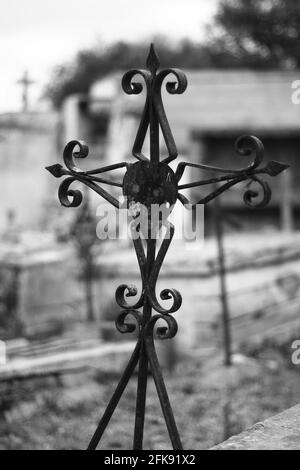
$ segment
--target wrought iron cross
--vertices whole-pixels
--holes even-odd
[[[68,176],[59,187],[59,199],[62,205],[69,207],[80,206],[83,197],[79,190],[70,189],[71,184],[76,181],[85,184],[117,208],[121,208],[122,204],[111,194],[102,188],[102,185],[121,187],[129,208],[131,204],[142,205],[147,208],[150,230],[152,221],[150,208],[153,204],[166,205],[172,210],[177,200],[184,204],[189,202],[180,191],[188,188],[215,184],[219,184],[218,188],[201,198],[196,204],[206,204],[234,185],[246,180],[251,184],[258,183],[263,191],[263,197],[259,202],[255,201],[259,193],[248,186],[243,197],[248,206],[262,206],[269,202],[271,194],[268,184],[259,178],[261,174],[276,176],[289,166],[275,161],[269,162],[265,167],[261,167],[264,155],[264,149],[260,140],[253,136],[242,136],[235,143],[238,155],[254,157],[252,163],[245,168],[229,170],[190,162],[180,163],[174,173],[168,164],[178,157],[176,145],[165,112],[162,100],[161,91],[164,79],[171,74],[176,79],[166,83],[166,89],[171,94],[181,94],[186,90],[187,82],[185,74],[177,69],[159,69],[159,61],[152,44],[146,63],[147,70],[132,69],[123,75],[122,86],[126,94],[141,94],[144,85],[133,80],[138,74],[144,80],[146,87],[146,98],[144,108],[132,152],[137,161],[131,164],[124,162],[88,171],[84,171],[77,167],[74,159],[85,158],[88,154],[88,147],[84,142],[75,140],[68,143],[64,151],[63,157],[66,168],[58,164],[46,168],[56,177]],[[88,449],[96,449],[103,434],[136,367],[138,364],[138,378],[133,449],[143,449],[143,439],[147,382],[149,368],[153,377],[169,435],[174,449],[183,449],[177,428],[155,348],[154,336],[160,339],[173,338],[177,332],[177,323],[172,314],[180,308],[182,301],[180,293],[174,289],[164,289],[160,294],[160,300],[170,300],[172,305],[167,308],[156,297],[156,283],[164,259],[174,234],[174,226],[169,223],[169,232],[157,248],[158,237],[134,237],[133,241],[141,274],[142,288],[140,295],[133,305],[128,304],[126,297],[137,297],[138,291],[135,286],[124,284],[118,287],[116,294],[116,301],[122,310],[116,322],[117,329],[122,333],[129,333],[138,328],[138,340],[127,366],[91,440]],[[187,166],[217,173],[215,177],[181,185],[180,181]],[[122,182],[116,182],[98,175],[122,168],[127,168]],[[163,158],[160,156],[159,129],[161,129],[169,155]],[[148,128],[150,137],[150,158],[145,157],[142,151]],[[139,230],[139,225],[133,217],[132,229]],[[166,327],[156,325],[159,320],[164,320]]]

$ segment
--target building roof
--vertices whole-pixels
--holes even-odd
[[[238,134],[242,132],[257,132],[261,134],[294,134],[300,132],[300,105],[292,104],[292,83],[300,78],[300,71],[265,71],[243,70],[218,70],[185,71],[188,81],[188,87],[183,95],[169,95],[163,90],[163,96],[166,112],[171,126],[179,146],[183,147],[192,132],[198,132],[202,134]],[[123,94],[120,83],[121,73],[110,76],[115,85],[109,88],[109,96],[112,97],[112,88],[124,102],[123,106],[124,112],[137,111],[141,110],[145,97],[131,95],[127,96]],[[98,81],[91,90],[91,96],[94,101],[103,100],[103,91],[107,88],[108,78],[105,78],[105,86],[101,87]],[[97,97],[97,89],[102,91]]]

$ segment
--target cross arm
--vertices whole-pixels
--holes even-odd
[[[255,191],[248,189],[244,195],[244,201],[247,205],[254,206],[263,206],[269,202],[271,195],[271,191],[267,182],[259,178],[259,175],[265,174],[273,177],[276,176],[289,167],[289,165],[275,161],[269,161],[265,167],[260,167],[264,157],[264,148],[262,142],[254,136],[242,136],[235,142],[235,148],[238,154],[244,156],[254,155],[254,159],[247,167],[239,169],[226,169],[199,163],[186,162],[182,162],[178,165],[175,176],[179,184],[186,167],[198,168],[202,170],[220,174],[217,176],[180,185],[178,185],[178,191],[186,189],[214,184],[223,183],[219,187],[209,194],[201,198],[196,204],[206,204],[224,192],[240,182],[249,180],[249,184],[256,182],[263,190],[263,200],[257,204],[252,201],[259,194]],[[189,202],[187,198],[180,193],[178,199],[184,204]]]
[[[68,176],[61,184],[59,190],[59,198],[62,205],[66,207],[76,207],[80,205],[82,200],[82,193],[78,190],[70,189],[71,184],[76,181],[85,184],[110,203],[117,208],[120,208],[120,203],[115,197],[102,188],[99,184],[104,184],[122,188],[122,183],[120,182],[112,181],[97,175],[114,170],[124,168],[124,167],[128,168],[128,164],[126,162],[122,162],[106,166],[92,170],[83,171],[75,164],[75,159],[87,157],[89,152],[88,146],[82,141],[73,140],[67,144],[64,150],[63,159],[65,164],[65,168],[60,164],[55,164],[46,168],[54,177],[59,178],[63,176]],[[78,151],[74,151],[77,147]]]

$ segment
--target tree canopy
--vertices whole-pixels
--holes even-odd
[[[222,0],[212,26],[210,43],[213,54],[220,65],[225,63],[231,66],[244,66],[282,68],[291,68],[300,67],[300,0]]]
[[[206,40],[199,44],[185,39],[174,46],[169,43],[166,38],[156,38],[155,43],[163,66],[176,66],[184,68],[195,69],[214,67],[223,67],[284,68],[293,68],[300,67],[300,0],[221,0],[217,13],[208,29]],[[46,91],[47,96],[50,97],[55,106],[60,106],[64,98],[69,94],[86,92],[94,81],[116,70],[125,70],[132,67],[143,67],[148,50],[149,44],[133,44],[125,42],[119,42],[107,47],[100,46],[93,48],[79,51],[73,62],[58,66],[55,70]]]
[[[116,70],[126,70],[130,68],[144,67],[149,48],[149,44],[142,44],[118,42],[108,47],[104,48],[100,45],[95,48],[79,51],[73,63],[65,64],[58,66],[53,72],[52,78],[47,88],[46,93],[51,99],[55,106],[59,106],[67,95],[75,93],[84,93],[95,80],[104,76]],[[169,44],[168,41],[158,37],[155,43],[161,62],[165,66],[175,66],[187,68],[199,68],[212,65],[210,60],[208,51],[187,40],[181,42],[174,47]]]

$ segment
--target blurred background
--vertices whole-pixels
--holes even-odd
[[[162,0],[158,2],[111,0],[107,2],[70,0],[43,2],[27,0],[26,7],[16,0],[2,0],[0,56],[2,67],[0,82],[0,391],[0,448],[84,448],[98,418],[99,410],[104,408],[134,343],[134,334],[125,338],[115,331],[114,321],[119,312],[114,300],[116,286],[129,281],[140,286],[138,268],[131,243],[127,240],[100,241],[96,236],[96,209],[102,202],[98,195],[85,193],[85,202],[80,208],[60,208],[57,196],[58,182],[43,168],[62,161],[63,148],[70,139],[86,140],[91,152],[81,168],[93,168],[132,159],[131,150],[143,108],[144,96],[126,96],[121,88],[122,74],[129,68],[144,67],[150,43],[154,42],[162,67],[179,67],[187,74],[188,88],[182,96],[163,95],[166,112],[178,147],[179,159],[228,168],[242,168],[251,161],[235,155],[234,142],[240,134],[254,134],[264,142],[266,159],[289,163],[292,168],[269,180],[273,197],[266,209],[248,209],[243,202],[244,183],[222,195],[217,206],[213,202],[205,207],[204,229],[205,241],[189,251],[183,240],[175,241],[167,256],[157,288],[176,287],[183,295],[183,305],[177,316],[180,331],[174,341],[157,344],[186,449],[207,448],[254,423],[299,402],[299,369],[291,364],[291,343],[300,337],[300,224],[299,183],[300,106],[291,98],[300,75],[300,6],[298,0]],[[133,383],[104,440],[104,448],[131,448],[129,427],[133,421],[135,390]],[[153,449],[169,446],[154,390],[150,384],[145,445]],[[186,172],[185,183],[199,179],[199,171]],[[200,196],[198,188],[185,192],[194,202]]]

